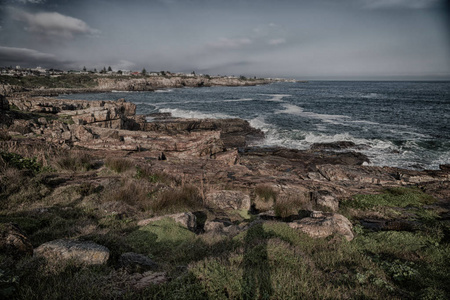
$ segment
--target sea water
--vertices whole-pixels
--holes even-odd
[[[266,138],[253,146],[279,146],[300,149],[309,149],[312,144],[342,141],[351,141],[360,146],[358,150],[370,158],[370,165],[399,167],[413,169],[438,169],[440,164],[450,164],[450,82],[347,82],[315,81],[306,83],[275,83],[267,85],[247,87],[212,87],[169,89],[152,92],[126,92],[66,95],[59,98],[103,100],[114,100],[122,98],[137,105],[137,114],[144,114],[169,111],[174,117],[193,118],[241,118],[249,121],[251,125],[264,131]]]

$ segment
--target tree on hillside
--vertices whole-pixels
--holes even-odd
[[[141,72],[141,73],[144,77],[147,73],[147,72],[145,68],[143,68]]]
[[[97,69],[95,67],[93,72],[96,73],[97,73]]]
[[[86,72],[87,70],[85,66],[83,68],[83,72]]]
[[[108,68],[108,72],[112,72],[112,69],[110,65]]]
[[[123,73],[120,69],[119,71],[118,69],[117,74],[122,75]]]

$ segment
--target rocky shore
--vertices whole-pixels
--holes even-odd
[[[218,78],[214,78],[207,76],[185,77],[175,76],[164,76],[144,77],[140,76],[135,78],[123,76],[116,77],[92,76],[68,75],[66,82],[44,78],[39,78],[25,85],[22,81],[16,82],[10,78],[3,76],[0,80],[0,95],[19,97],[36,97],[40,96],[47,97],[70,93],[89,93],[119,91],[153,91],[159,89],[190,87],[232,86],[250,86],[267,84],[279,81],[282,79],[256,79],[230,78],[224,77]]]
[[[395,168],[367,166],[369,159],[363,154],[345,149],[356,146],[348,142],[315,145],[308,151],[280,148],[263,148],[252,146],[265,135],[241,119],[178,119],[168,114],[136,115],[136,106],[123,100],[110,101],[59,100],[19,93],[12,97],[1,97],[0,134],[1,167],[4,173],[14,162],[7,153],[14,153],[23,158],[34,156],[39,167],[52,169],[48,175],[40,175],[42,183],[35,201],[20,199],[8,187],[11,176],[2,174],[2,194],[7,201],[2,204],[0,220],[14,219],[13,215],[48,214],[54,210],[50,203],[58,204],[61,209],[77,210],[89,208],[100,223],[87,222],[70,234],[55,234],[30,242],[26,232],[12,223],[1,229],[0,248],[16,255],[43,257],[48,261],[73,260],[85,264],[110,264],[116,269],[126,269],[119,294],[130,288],[140,290],[169,281],[180,273],[160,255],[156,263],[141,253],[126,253],[119,249],[107,249],[116,244],[100,236],[97,231],[115,232],[110,225],[99,225],[107,219],[129,228],[119,234],[140,234],[172,221],[195,235],[212,235],[232,238],[247,234],[261,226],[285,225],[298,234],[304,234],[315,239],[334,238],[352,241],[361,230],[415,231],[421,226],[422,214],[432,212],[442,222],[448,222],[450,199],[450,166],[442,165],[440,170],[413,171]],[[171,78],[166,80],[98,80],[98,90],[148,90],[170,86],[233,85],[248,84],[236,81],[203,81]],[[385,202],[387,209],[368,205],[364,197],[369,195],[388,195],[394,199],[406,195],[412,199],[434,199],[416,204],[391,206]],[[89,168],[66,167],[65,171],[55,172],[55,168],[64,169],[62,159],[72,157],[74,165],[79,154],[89,155]],[[120,199],[106,191],[122,195]],[[31,236],[37,232],[33,229],[28,229]],[[126,219],[132,226],[121,224]]]

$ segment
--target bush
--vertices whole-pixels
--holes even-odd
[[[4,162],[5,163],[20,170],[24,170],[22,169],[28,170],[34,173],[44,172],[47,169],[37,162],[37,158],[36,157],[30,158],[25,158],[18,154],[9,152],[0,152],[0,156]]]
[[[271,200],[276,201],[277,193],[273,188],[267,185],[258,185],[260,186],[256,186],[255,191],[256,195],[260,197],[263,201],[268,202]]]

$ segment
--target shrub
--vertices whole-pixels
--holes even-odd
[[[34,173],[38,173],[47,170],[42,165],[37,162],[37,158],[36,157],[30,158],[25,158],[18,154],[9,152],[0,152],[0,156],[4,162],[5,163],[9,164],[9,165],[18,169],[23,170],[23,169],[28,170]]]
[[[167,212],[172,213],[189,210],[199,209],[202,205],[202,200],[199,194],[198,189],[192,186],[185,186],[183,187],[164,191],[156,200],[151,203],[151,207],[152,211],[159,213]]]
[[[120,158],[107,158],[105,161],[105,165],[112,170],[118,173],[121,173],[129,170],[133,168],[134,166],[134,164],[130,161],[126,159]]]

